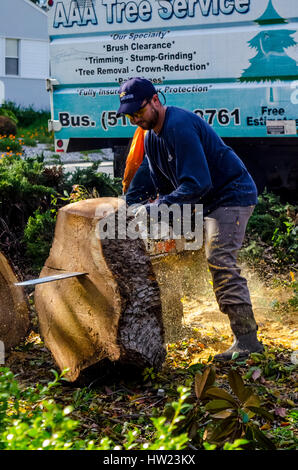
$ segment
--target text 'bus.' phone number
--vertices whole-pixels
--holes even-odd
[[[236,108],[231,111],[225,108],[219,109],[195,109],[193,112],[203,118],[212,126],[217,122],[221,126],[227,126],[230,124],[239,125],[241,124],[240,117],[240,109]],[[109,128],[118,126],[118,125],[126,127],[130,124],[129,118],[124,115],[117,117],[117,111],[103,111],[101,114],[101,127],[107,132]]]

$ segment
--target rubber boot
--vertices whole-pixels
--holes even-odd
[[[230,361],[233,357],[234,353],[237,353],[237,359],[244,359],[254,352],[260,353],[264,351],[264,346],[257,340],[257,329],[258,329],[251,306],[247,304],[238,304],[234,305],[226,305],[224,312],[228,315],[233,333],[234,333],[234,341],[231,347],[226,351],[220,354],[214,356],[214,360],[219,361]]]

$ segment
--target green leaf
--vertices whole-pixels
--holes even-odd
[[[217,387],[211,387],[205,392],[206,396],[208,396],[213,397],[229,401],[229,402],[235,406],[237,406],[237,404],[233,396],[224,390]]]
[[[230,359],[234,360],[238,358],[239,356],[239,352],[235,352],[232,354],[232,358]]]
[[[225,400],[216,399],[211,401],[205,406],[205,409],[208,411],[218,411],[222,410],[231,409],[231,404],[229,401]]]
[[[203,446],[205,450],[209,451],[216,450],[216,445],[214,444],[210,444],[206,442],[207,443],[203,443]]]
[[[212,417],[216,419],[226,419],[231,417],[234,416],[236,417],[237,416],[235,412],[231,410],[223,410],[221,411],[217,412],[219,413],[212,414]]]
[[[195,375],[195,390],[196,396],[198,400],[204,395],[204,391],[214,383],[216,377],[215,368],[213,367],[210,367],[206,368],[202,375],[198,374]]]
[[[244,408],[255,407],[259,407],[260,405],[260,400],[258,396],[253,394],[252,393],[244,403],[243,406]]]
[[[210,387],[214,384],[216,377],[216,371],[214,367],[212,366],[211,365],[209,372],[206,382],[206,384],[205,388]]]
[[[230,370],[228,376],[230,386],[235,394],[240,400],[241,402],[245,402],[251,393],[252,393],[250,389],[246,388],[243,381],[241,377],[235,370],[231,369]]]
[[[233,442],[235,443],[228,443],[230,442],[225,443],[223,450],[243,450],[241,446],[243,445],[244,446],[250,443],[249,442],[249,441],[245,439],[237,439]]]
[[[251,429],[254,439],[256,440],[262,449],[271,450],[276,450],[276,448],[273,442],[265,436],[263,432],[259,430],[256,426],[252,426]]]
[[[258,415],[268,419],[271,422],[275,421],[274,420],[274,416],[266,410],[263,408],[253,406],[249,405],[251,406],[247,406],[247,410],[248,409]]]
[[[208,438],[211,442],[219,442],[225,438],[226,438],[232,433],[237,437],[240,430],[239,428],[238,430],[238,424],[236,419],[232,419],[232,420],[228,418],[228,419],[221,421],[220,424],[215,427]]]
[[[188,430],[188,436],[190,440],[194,439],[196,437],[198,430],[198,423],[194,422],[192,422],[189,427]]]

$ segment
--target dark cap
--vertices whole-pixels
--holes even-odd
[[[139,110],[144,100],[152,98],[153,95],[157,93],[157,91],[153,85],[149,80],[142,78],[137,77],[131,79],[127,81],[121,85],[118,92],[120,97],[120,106],[117,113],[117,117],[121,114],[132,114]]]

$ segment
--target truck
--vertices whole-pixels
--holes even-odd
[[[47,88],[51,95],[51,117],[48,128],[55,133],[55,152],[113,148],[114,154],[115,176],[122,176],[125,162],[126,150],[136,129],[125,116],[116,117],[119,103],[118,89],[121,83],[135,76],[147,78],[154,83],[164,103],[188,109],[205,119],[244,162],[253,177],[260,193],[264,188],[278,193],[289,202],[297,200],[298,173],[298,0],[48,0],[48,16],[50,47],[50,77],[47,81]]]

